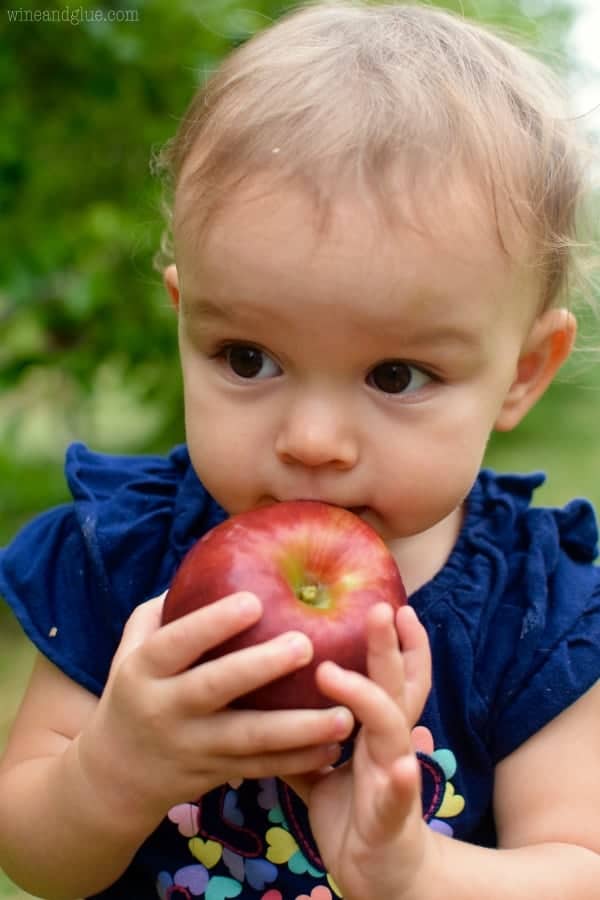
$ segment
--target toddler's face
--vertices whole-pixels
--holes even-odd
[[[209,491],[231,514],[276,501],[310,497],[356,510],[380,532],[402,562],[402,544],[446,521],[453,522],[478,472],[487,442],[513,380],[524,340],[534,317],[535,289],[500,250],[492,226],[473,198],[458,210],[440,207],[435,235],[401,223],[392,233],[363,203],[340,199],[329,228],[319,234],[310,198],[292,187],[268,193],[240,192],[219,215],[201,243],[190,220],[176,231],[180,303],[180,343],[184,379],[187,437],[194,468]]]

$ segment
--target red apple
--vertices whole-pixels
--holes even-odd
[[[300,630],[308,635],[314,645],[314,658],[308,665],[240,697],[234,705],[253,709],[320,708],[334,704],[317,689],[313,673],[321,661],[330,659],[345,667],[364,673],[366,669],[365,617],[370,606],[383,600],[395,609],[406,602],[406,595],[396,563],[379,535],[358,516],[344,509],[315,501],[302,500],[279,503],[233,516],[207,533],[192,547],[176,573],[164,604],[163,624],[242,589],[255,593],[263,602],[263,614],[258,622],[202,656],[205,661],[267,640],[287,630]]]

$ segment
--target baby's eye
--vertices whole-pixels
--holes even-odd
[[[238,344],[225,347],[221,355],[236,376],[246,379],[262,379],[271,378],[281,374],[281,368],[265,352],[251,345]]]
[[[367,378],[367,383],[372,387],[387,394],[402,394],[411,393],[423,387],[432,380],[432,376],[416,367],[401,361],[388,361],[380,364],[373,368]]]

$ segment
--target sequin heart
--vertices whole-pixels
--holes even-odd
[[[257,799],[260,807],[266,810],[270,810],[277,806],[278,802],[276,783],[274,778],[267,779],[261,779],[259,782],[260,788]]]
[[[234,825],[241,827],[244,823],[243,815],[239,808],[238,801],[238,796],[237,792],[233,790],[228,790],[225,795],[223,810],[223,818],[227,821]]]
[[[416,726],[411,733],[412,742],[415,750],[430,755],[434,752],[434,744],[433,737],[430,730],[424,726]]]
[[[213,868],[217,864],[221,858],[223,848],[219,843],[209,840],[205,841],[198,837],[194,837],[188,842],[189,850],[195,858],[209,869]]]
[[[276,824],[282,824],[285,820],[285,818],[281,806],[278,805],[268,811],[268,819],[271,823]]]
[[[173,882],[172,876],[166,871],[163,871],[158,874],[156,883],[156,887],[160,898],[163,900],[166,896],[168,889],[172,886]]]
[[[442,769],[447,778],[451,779],[456,772],[457,766],[455,755],[449,749],[441,749],[432,753],[432,758],[436,760]]]
[[[271,889],[264,894],[261,900],[283,900],[281,892],[275,889]]]
[[[241,882],[244,882],[245,872],[244,859],[238,854],[224,846],[222,858],[231,876]]]
[[[277,876],[277,867],[265,859],[249,859],[245,861],[245,872],[248,883],[256,890],[263,890],[266,885],[274,881]]]
[[[296,853],[288,860],[288,868],[295,874],[309,874],[315,877],[322,877],[323,873],[324,872],[312,866],[304,854],[298,849]]]
[[[435,817],[442,818],[447,818],[457,816],[463,811],[465,804],[464,797],[459,794],[455,794],[454,788],[452,784],[448,783],[446,787],[443,800],[441,806],[437,812]]]
[[[176,806],[169,810],[168,815],[169,820],[178,826],[179,832],[186,837],[193,837],[198,833],[199,827],[198,807],[195,804],[185,803]]]
[[[305,894],[297,896],[296,900],[332,900],[332,895],[330,891],[327,887],[321,885],[314,888],[311,892],[310,896]]]
[[[266,838],[269,846],[266,856],[269,861],[276,864],[286,863],[298,850],[298,845],[296,841],[290,833],[281,828],[275,827],[269,829],[266,834]]]
[[[436,819],[432,819],[428,824],[432,830],[444,835],[448,837],[452,837],[454,832],[452,827],[447,823]]]
[[[194,896],[200,896],[204,891],[209,880],[209,876],[206,868],[202,865],[191,865],[182,868],[177,871],[174,876],[174,883],[178,886],[185,888]]]
[[[239,896],[242,890],[242,883],[226,877],[217,876],[210,879],[205,894],[205,900],[228,900]]]

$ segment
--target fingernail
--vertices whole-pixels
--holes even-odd
[[[352,715],[350,711],[344,707],[340,707],[336,712],[334,718],[335,732],[341,735],[339,736],[346,735],[352,723]]]
[[[300,660],[310,661],[312,655],[312,645],[307,636],[301,633],[294,632],[286,635],[286,644],[293,652],[296,657]]]
[[[260,602],[257,596],[251,593],[244,592],[239,594],[237,599],[238,601],[238,606],[239,610],[245,613],[256,613],[260,608]]]

